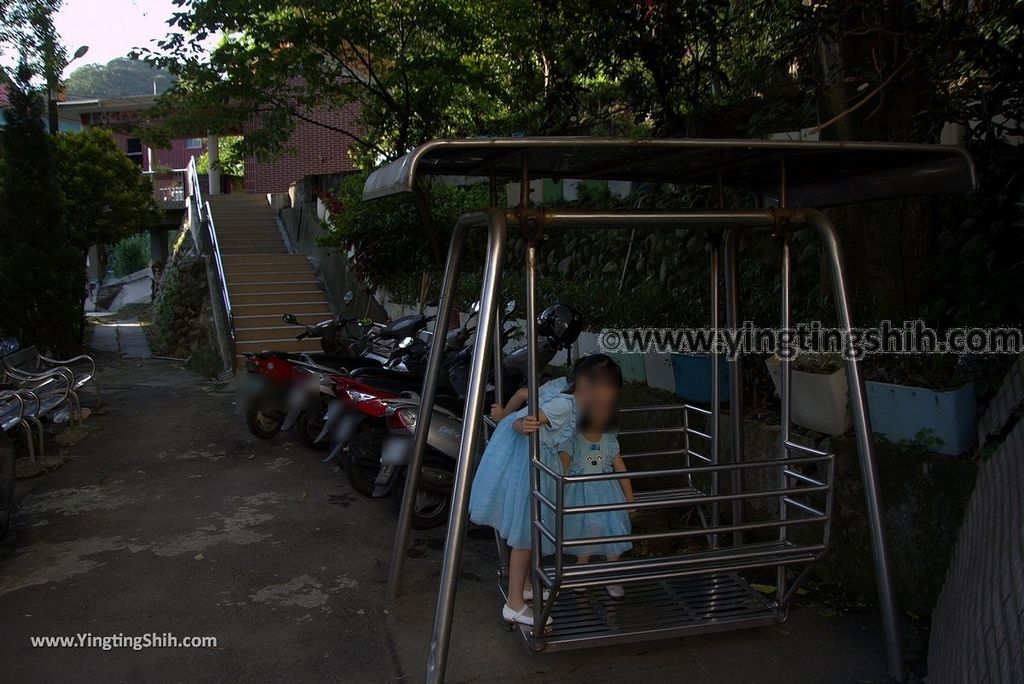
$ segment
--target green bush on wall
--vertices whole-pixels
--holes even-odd
[[[549,233],[539,252],[539,297],[542,304],[559,301],[575,305],[591,329],[624,325],[675,326],[707,325],[710,319],[709,292],[709,239],[716,237],[703,231],[681,229],[673,231],[586,230]],[[331,223],[322,239],[323,245],[351,253],[357,273],[372,287],[385,287],[397,301],[416,301],[423,272],[430,275],[435,295],[442,277],[441,265],[455,221],[462,213],[487,206],[486,185],[458,186],[434,181],[427,192],[433,227],[425,231],[412,196],[402,195],[366,202],[360,198],[365,176],[356,174],[344,178],[336,194],[321,194],[331,211]],[[774,322],[777,317],[779,290],[774,241],[764,237],[742,242],[744,317]],[[711,192],[683,191],[665,187],[646,187],[623,198],[613,195],[604,188],[583,187],[578,199],[557,206],[602,209],[642,206],[651,209],[662,209],[713,206]],[[467,305],[479,296],[482,266],[483,238],[476,234],[469,239],[458,286],[458,301]],[[502,286],[505,297],[522,297],[524,244],[518,233],[511,233]],[[816,242],[798,234],[795,253],[796,269],[813,273],[808,282],[816,284],[820,255]],[[794,305],[797,311],[812,314],[827,308],[827,299],[812,285],[796,292],[802,299]]]

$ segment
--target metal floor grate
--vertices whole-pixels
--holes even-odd
[[[675,578],[666,580],[625,585],[626,595],[623,599],[610,599],[602,586],[591,588],[584,593],[565,591],[559,594],[552,612],[554,622],[543,642],[531,639],[528,629],[520,629],[529,647],[538,650],[556,650],[592,647],[599,641],[610,643],[660,639],[770,624],[775,621],[775,614],[766,599],[735,574],[718,574]]]

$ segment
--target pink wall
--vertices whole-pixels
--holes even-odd
[[[197,148],[187,148],[188,139],[176,139],[171,141],[171,147],[167,149],[153,149],[153,155],[154,165],[158,167],[165,167],[175,170],[186,168],[191,158],[201,156],[206,149],[206,138],[201,138],[201,145]],[[114,138],[122,152],[129,154],[129,141],[130,137],[122,133],[114,132]],[[148,148],[144,145],[134,149],[141,149],[141,162],[143,171],[150,171]]]

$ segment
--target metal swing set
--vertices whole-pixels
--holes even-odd
[[[364,188],[364,200],[418,189],[421,176],[482,177],[491,181],[491,206],[460,216],[452,234],[440,295],[437,320],[449,320],[466,236],[475,230],[487,232],[480,310],[426,676],[429,683],[444,681],[473,469],[483,442],[484,403],[490,379],[501,397],[499,289],[510,227],[520,230],[525,242],[526,336],[530,356],[529,405],[538,406],[536,262],[545,237],[555,232],[594,229],[700,231],[709,242],[711,328],[736,330],[740,327],[739,242],[743,233],[767,232],[780,249],[780,329],[791,329],[791,236],[795,230],[810,229],[820,237],[831,278],[838,328],[848,339],[852,332],[848,284],[838,231],[819,208],[910,195],[971,190],[977,184],[971,160],[957,147],[910,144],[677,139],[525,138],[434,140],[372,173]],[[829,547],[834,477],[834,455],[796,443],[791,434],[791,360],[780,359],[780,438],[773,453],[747,453],[743,438],[744,414],[740,359],[728,362],[729,454],[723,453],[719,351],[711,350],[711,406],[678,405],[631,408],[626,413],[661,416],[658,424],[620,432],[630,472],[567,476],[542,462],[538,437],[531,438],[533,583],[551,592],[535,591],[532,606],[538,627],[551,615],[552,626],[521,630],[531,650],[552,650],[656,639],[765,625],[782,619],[798,587]],[[711,187],[743,190],[756,199],[752,208],[595,211],[530,207],[529,181],[543,178],[628,181]],[[889,673],[902,680],[903,660],[865,390],[857,358],[845,358],[850,406],[863,483]],[[563,516],[628,508],[696,511],[700,525],[612,537],[565,539]],[[567,508],[564,488],[583,480],[626,478],[638,483],[635,503]],[[563,563],[564,552],[578,545],[617,542],[658,542],[672,549],[665,554],[575,565]],[[435,334],[422,391],[420,417],[407,467],[419,473],[443,357],[445,336]],[[399,597],[416,489],[412,477],[405,490],[389,573],[388,600]],[[766,596],[752,589],[743,574],[767,569],[775,572],[775,594]],[[521,190],[519,205],[502,210],[496,204],[498,182],[519,181]],[[631,452],[632,437],[674,436],[671,448]],[[622,600],[605,600],[602,592],[584,590],[613,583],[626,585]],[[747,520],[745,514],[753,504],[772,513]],[[657,467],[634,469],[633,464],[647,462]]]

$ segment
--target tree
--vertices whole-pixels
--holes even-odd
[[[66,56],[53,25],[52,18],[63,4],[63,0],[0,0],[0,58],[7,52],[14,52],[18,57],[14,73],[9,73],[0,65],[0,79],[15,83],[18,79],[21,65],[27,66],[33,77],[48,75],[55,64],[62,63]]]
[[[244,176],[245,156],[241,151],[241,145],[243,138],[239,136],[222,136],[219,140],[218,150],[220,171],[230,176],[240,177]],[[197,159],[197,170],[201,175],[209,172],[209,151],[204,151]]]
[[[80,253],[83,260],[89,248],[97,244],[113,244],[136,233],[145,231],[159,223],[162,217],[154,199],[151,180],[138,172],[138,167],[121,152],[109,131],[95,128],[79,132],[61,132],[56,137],[56,170],[60,185],[59,192],[69,241]]]
[[[159,52],[140,51],[143,57],[174,72],[182,80],[162,98],[152,118],[163,118],[168,130],[198,130],[196,126],[227,132],[252,125],[245,138],[246,151],[278,152],[299,119],[350,134],[364,165],[396,156],[433,137],[510,132],[507,124],[521,102],[521,79],[515,77],[522,64],[507,51],[519,45],[506,34],[516,14],[529,18],[528,1],[514,0],[504,3],[431,0],[350,3],[341,8],[335,3],[291,0],[269,6],[255,0],[191,0],[172,21],[175,31],[159,44]],[[318,120],[318,108],[340,108],[353,102],[361,106],[358,124],[341,129]],[[208,55],[204,43],[209,34],[226,36]]]
[[[57,186],[52,143],[43,126],[43,98],[32,86],[32,69],[23,60],[9,89],[10,107],[4,113],[6,124],[2,137],[3,176],[0,182],[0,288],[0,328],[25,342],[60,349],[72,346],[81,323],[81,304],[85,281],[82,253],[72,243],[62,217],[60,194]]]
[[[77,68],[67,77],[65,84],[66,95],[70,98],[109,98],[147,95],[165,91],[173,85],[175,79],[168,71],[154,67],[148,63],[120,56],[104,64],[87,64]]]

